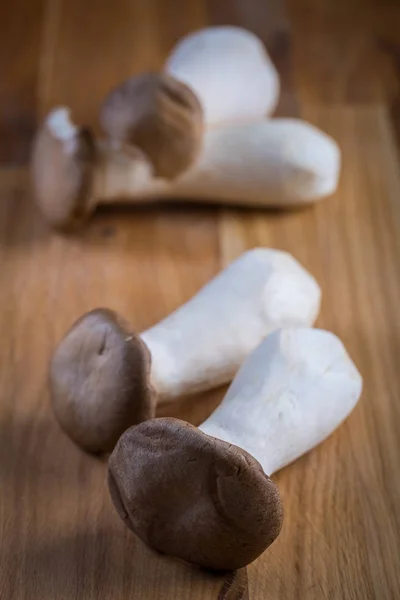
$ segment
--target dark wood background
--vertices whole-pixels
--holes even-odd
[[[240,599],[400,599],[400,173],[398,147],[400,124],[400,2],[392,0],[58,0],[0,1],[0,597],[5,600]],[[74,319],[93,306],[106,305],[127,316],[138,330],[148,327],[187,299],[225,264],[255,244],[290,250],[318,279],[325,295],[319,325],[341,336],[365,378],[365,390],[358,407],[345,424],[323,445],[276,476],[286,508],[285,528],[274,546],[246,570],[223,577],[213,576],[179,562],[154,554],[127,531],[113,512],[105,484],[106,463],[82,454],[59,430],[50,410],[46,382],[47,363],[53,347]],[[135,72],[160,66],[175,42],[186,33],[205,24],[240,24],[262,37],[281,73],[283,91],[278,114],[301,116],[335,136],[343,151],[343,173],[338,193],[314,208],[291,213],[176,206],[101,210],[79,236],[65,238],[49,230],[32,203],[26,170],[34,128],[49,109],[61,103],[71,106],[75,120],[96,126],[100,100],[112,85]],[[172,405],[163,412],[199,423],[217,404],[223,389],[185,404]]]

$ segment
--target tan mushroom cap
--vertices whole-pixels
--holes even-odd
[[[94,166],[96,159],[96,152],[95,145],[91,132],[86,128],[78,128],[71,123],[68,109],[60,108],[51,112],[45,120],[38,132],[35,139],[32,158],[32,168],[33,190],[36,201],[42,213],[48,222],[55,227],[67,229],[76,227],[81,224],[92,210],[90,205]]]
[[[131,428],[122,435],[109,459],[109,486],[112,499],[119,514],[128,527],[153,549],[212,570],[228,570],[243,567],[258,557],[277,537],[282,527],[283,511],[277,487],[263,471],[260,464],[244,450],[205,434],[195,427],[174,418],[160,418],[148,421]]]
[[[106,309],[96,309],[86,314],[75,323],[65,336],[55,351],[50,363],[50,388],[53,407],[57,419],[60,425],[73,441],[87,451],[98,453],[111,451],[122,433],[132,425],[153,417],[155,412],[155,394],[149,383],[150,353],[141,338],[133,333],[127,323],[113,311]]]
[[[133,144],[142,150],[153,164],[155,174],[160,177],[173,178],[184,172],[194,163],[202,147],[204,127],[202,107],[196,95],[187,85],[164,73],[147,73],[131,78],[110,92],[103,103],[100,118],[103,129],[112,140]]]

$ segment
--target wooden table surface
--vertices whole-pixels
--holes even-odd
[[[392,0],[115,0],[18,0],[0,3],[0,478],[0,598],[6,600],[123,600],[353,599],[400,599],[400,170],[398,148],[400,129],[400,3]],[[285,503],[286,517],[282,535],[262,557],[244,571],[219,577],[151,552],[126,529],[112,509],[105,483],[106,463],[81,453],[60,431],[50,409],[45,377],[50,353],[71,322],[83,312],[100,305],[114,308],[129,318],[137,330],[149,326],[186,300],[222,267],[246,249],[261,245],[289,250],[319,279],[324,295],[319,325],[340,335],[365,378],[365,391],[355,412],[329,440],[275,477]],[[300,115],[337,138],[343,152],[343,173],[338,193],[314,208],[283,214],[254,210],[169,206],[101,210],[79,236],[65,237],[50,231],[32,204],[26,170],[32,136],[39,120],[54,105],[69,104],[76,120],[95,126],[100,100],[110,87],[132,73],[159,66],[175,42],[189,31],[207,24],[239,24],[257,33],[265,42],[281,74],[283,89],[278,115]],[[224,392],[220,390],[189,402],[170,406],[162,412],[198,423],[214,408]]]

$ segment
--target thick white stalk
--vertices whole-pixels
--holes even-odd
[[[206,125],[212,126],[241,121],[258,119],[273,114],[278,100],[280,87],[278,74],[268,55],[262,42],[256,35],[242,28],[229,26],[205,28],[188,35],[175,46],[166,62],[165,68],[166,72],[187,84],[195,92],[203,107]]]
[[[142,154],[115,156],[108,160],[103,160],[97,170],[93,196],[101,202],[118,202],[124,199],[129,202],[161,198],[198,200],[215,203],[239,204],[245,206],[260,206],[287,207],[311,203],[333,193],[337,186],[340,168],[340,151],[333,139],[306,122],[294,119],[272,119],[207,131],[202,152],[197,162],[183,175],[172,181],[152,177],[150,166]]]
[[[270,475],[297,459],[328,437],[349,414],[357,403],[362,389],[362,379],[340,340],[330,332],[305,328],[291,328],[275,331],[249,356],[240,369],[221,404],[200,427],[203,432],[238,446],[246,450],[260,462],[265,472]]]
[[[218,275],[185,304],[162,321],[142,334],[142,338],[150,350],[152,358],[151,381],[158,393],[161,401],[211,388],[230,381],[248,354],[273,330],[283,326],[312,325],[318,315],[320,303],[320,288],[312,276],[289,254],[276,250],[259,248],[247,252]]]

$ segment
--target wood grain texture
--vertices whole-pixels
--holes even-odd
[[[27,161],[29,156],[31,139],[37,125],[37,84],[39,72],[40,52],[40,43],[42,32],[42,25],[44,10],[44,0],[17,0],[13,3],[0,2],[0,21],[1,25],[0,46],[0,163],[17,164],[22,164]]]
[[[397,1],[269,0],[191,0],[117,0],[113,1],[18,0],[18,11],[0,8],[4,33],[1,40],[2,82],[0,89],[0,334],[3,342],[0,347],[0,598],[22,600],[166,599],[217,600],[399,599],[400,595],[400,373],[400,321],[398,317],[400,247],[399,84],[400,13]],[[276,476],[286,508],[284,530],[275,544],[254,564],[238,573],[215,576],[152,552],[124,528],[112,508],[105,485],[106,463],[83,454],[60,432],[50,410],[46,384],[47,364],[53,347],[77,315],[96,306],[108,306],[128,317],[137,330],[150,326],[187,299],[217,271],[244,250],[260,244],[290,251],[319,279],[324,295],[319,325],[340,335],[366,380],[362,401],[345,424],[324,444]],[[97,126],[97,111],[103,94],[122,77],[159,65],[180,35],[208,23],[232,23],[250,28],[264,39],[280,71],[284,88],[279,114],[300,114],[335,137],[343,149],[343,173],[338,194],[311,209],[287,213],[171,206],[100,210],[84,232],[72,238],[51,233],[33,206],[26,171],[19,166],[27,159],[32,132],[39,117],[57,103],[70,104],[77,119]],[[177,416],[199,424],[222,398],[223,389],[164,407],[160,414]],[[16,42],[18,33],[29,41],[29,53]]]

